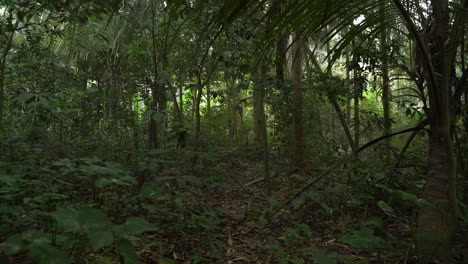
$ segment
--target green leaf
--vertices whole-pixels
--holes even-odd
[[[393,190],[393,191],[392,195],[396,198],[404,201],[408,201],[416,205],[418,204],[418,199],[416,195],[400,190]]]
[[[348,201],[347,200],[346,205],[347,207],[352,209],[357,208],[363,205],[365,203],[362,201],[353,199]]]
[[[301,197],[299,198],[294,200],[292,204],[294,206],[292,207],[296,209],[299,208],[303,203],[304,205],[305,199]]]
[[[34,263],[41,264],[64,264],[71,263],[70,259],[67,256],[67,255],[55,248],[49,245],[45,244],[41,244],[39,245],[32,245],[29,249],[29,254],[34,261]]]
[[[378,227],[376,228],[383,230],[385,229],[385,224],[383,220],[381,218],[377,217],[371,217],[367,219],[363,222],[363,225]]]
[[[128,186],[132,185],[136,183],[134,179],[130,177],[126,178],[121,177],[117,178],[112,178],[108,177],[110,178],[101,178],[95,181],[95,186],[98,188],[102,188],[113,185],[118,186]],[[134,180],[129,180],[132,179]]]
[[[7,255],[12,255],[24,250],[26,245],[22,238],[20,234],[15,234],[13,235],[8,237],[4,242],[0,244],[0,252],[2,252]]]
[[[76,210],[72,208],[66,207],[61,207],[56,210],[56,211],[52,213],[52,217],[57,221],[57,224],[59,229],[64,231],[65,232],[73,232],[79,230],[80,226],[78,219],[78,214]]]
[[[314,264],[335,264],[336,262],[335,260],[328,256],[328,254],[324,251],[320,249],[316,248],[313,248],[311,249],[314,261]]]
[[[176,260],[165,258],[161,259],[158,262],[158,264],[176,264],[177,262]],[[195,264],[195,263],[199,263],[201,262],[196,262],[195,260],[195,256],[194,258],[194,259],[193,263]]]
[[[112,233],[113,232],[105,231],[90,231],[89,233],[88,231],[88,236],[89,242],[92,247],[95,251],[103,247],[108,246],[113,243],[114,237]]]
[[[89,229],[94,228],[103,227],[107,227],[111,226],[111,223],[104,214],[100,210],[90,207],[83,207],[78,210],[78,220],[82,227]]]
[[[377,204],[380,209],[386,214],[393,217],[396,217],[394,213],[392,208],[386,203],[383,201],[378,201]]]
[[[123,236],[128,235],[137,234],[149,231],[155,231],[156,227],[152,224],[145,220],[145,219],[137,217],[131,217],[127,219],[126,223],[116,227],[115,231],[118,236]]]
[[[389,188],[386,186],[381,184],[377,184],[376,187],[378,187],[384,190],[390,194],[393,198],[403,201],[407,201],[413,203],[411,204],[418,205],[419,203],[419,201],[416,195],[400,190],[396,190]]]
[[[17,100],[22,103],[23,103],[27,101],[29,101],[35,97],[35,95],[30,93],[24,93],[20,94],[17,98]]]
[[[347,233],[340,238],[341,241],[350,245],[353,247],[358,248],[364,248],[369,249],[374,248],[380,246],[384,243],[383,239],[375,235],[373,230],[366,227],[362,227],[360,230],[356,230],[350,233]]]
[[[118,241],[114,244],[119,251],[124,261],[124,264],[137,264],[138,262],[138,257],[136,254],[136,250],[129,240],[125,239],[123,239]]]

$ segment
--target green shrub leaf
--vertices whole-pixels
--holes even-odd
[[[118,241],[114,244],[119,251],[124,261],[124,264],[137,264],[138,262],[138,257],[136,254],[136,250],[129,240],[125,239],[123,239]]]
[[[114,237],[112,233],[113,232],[105,231],[90,231],[89,233],[88,231],[88,236],[89,242],[92,247],[95,251],[103,247],[108,246],[113,243]]]
[[[156,227],[152,224],[145,220],[145,219],[137,217],[131,217],[127,219],[126,223],[123,224],[119,226],[117,226],[115,231],[119,236],[123,236],[128,235],[137,234],[149,231],[155,231]]]

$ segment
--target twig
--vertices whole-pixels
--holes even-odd
[[[262,181],[265,180],[265,177],[261,177],[261,178],[256,179],[243,185],[243,187],[247,187],[254,184]]]
[[[405,144],[405,145],[400,153],[392,171],[391,175],[389,175],[389,183],[393,180],[397,170],[401,163],[403,157],[406,152],[414,139],[416,137],[418,130],[414,130],[413,132],[407,140]],[[424,128],[428,123],[428,119],[426,118],[418,125],[419,127]]]

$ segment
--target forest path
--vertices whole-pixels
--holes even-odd
[[[228,175],[226,175],[223,187],[218,188],[207,194],[207,206],[222,208],[226,214],[222,223],[222,234],[218,234],[224,241],[225,258],[222,263],[270,263],[271,256],[265,251],[265,246],[269,244],[274,240],[272,235],[267,228],[260,229],[248,221],[248,215],[251,209],[259,206],[263,204],[266,196],[263,182],[259,182],[246,187],[244,187],[245,184],[261,177],[262,166],[261,162],[247,161],[241,161],[236,164],[231,164]]]

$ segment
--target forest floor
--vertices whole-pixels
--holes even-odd
[[[273,247],[287,243],[284,233],[287,228],[293,226],[292,220],[289,216],[281,217],[270,223],[270,216],[265,214],[269,205],[266,201],[267,195],[265,181],[253,182],[262,177],[262,163],[258,161],[251,161],[243,159],[231,164],[229,171],[220,187],[206,190],[204,204],[211,208],[220,208],[225,214],[221,224],[221,232],[213,237],[224,242],[224,255],[223,260],[215,257],[208,263],[255,263],[259,264],[278,263],[278,251],[267,249]],[[339,227],[336,222],[331,219],[317,219],[310,216],[303,220],[313,229],[314,236],[306,241],[302,241],[297,245],[299,253],[300,248],[313,247],[324,248],[331,251],[353,256],[357,263],[366,258],[350,247],[337,241],[337,237],[340,233]],[[284,182],[289,186],[294,186],[294,181],[287,171],[275,173],[281,175],[278,180]],[[278,192],[277,198],[283,200],[289,198],[290,193]],[[294,256],[290,256],[290,263],[294,263]]]
[[[262,177],[262,162],[258,160],[238,159],[230,162],[218,186],[203,188],[204,197],[196,202],[201,206],[222,212],[220,221],[215,223],[212,230],[207,230],[199,233],[193,232],[188,235],[188,243],[182,245],[176,241],[169,242],[170,250],[164,255],[173,261],[161,261],[160,257],[153,255],[150,262],[144,261],[141,263],[159,263],[163,264],[176,263],[255,263],[259,264],[276,263],[312,263],[318,254],[325,254],[338,261],[336,263],[413,263],[407,247],[392,251],[384,250],[372,251],[354,248],[340,240],[346,230],[359,229],[359,223],[373,214],[376,209],[366,206],[362,210],[348,211],[344,208],[327,212],[319,202],[307,201],[293,208],[288,208],[272,221],[271,212],[277,209],[279,204],[285,201],[304,185],[304,181],[296,179],[296,175],[290,173],[286,167],[276,164],[275,188],[273,192],[274,202],[268,200],[265,181],[252,182]],[[347,197],[346,190],[339,194],[329,192],[337,187],[325,182],[326,188],[315,187],[313,193],[319,197],[329,197],[344,204]],[[398,223],[391,221],[387,227],[395,236],[391,240],[409,241],[409,232],[398,230]],[[199,251],[203,247],[201,260],[196,261],[193,257],[195,251]],[[218,244],[217,250],[209,246],[199,246],[209,244],[214,241]],[[304,176],[307,178],[314,177],[314,173]]]
[[[209,198],[205,201],[209,207],[221,208],[226,214],[223,220],[222,227],[222,234],[219,235],[225,243],[225,263],[270,263],[271,257],[265,251],[265,246],[272,243],[274,239],[273,235],[268,228],[260,228],[253,225],[247,220],[249,212],[254,206],[263,204],[266,196],[264,186],[261,182],[244,187],[244,185],[260,177],[258,173],[260,164],[253,162],[240,162],[235,168],[231,168],[230,173],[225,179],[223,187],[213,190],[205,196]]]

